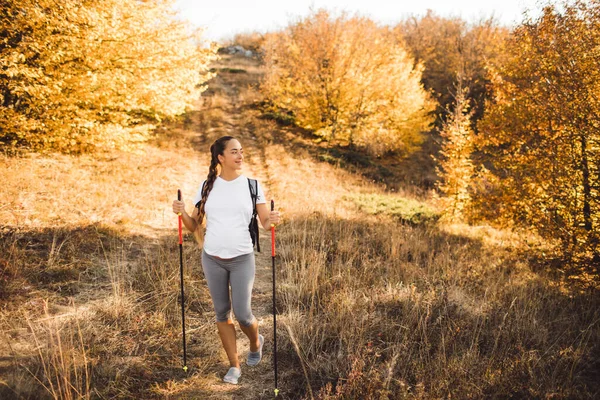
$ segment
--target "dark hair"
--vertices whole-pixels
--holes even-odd
[[[199,210],[199,217],[198,221],[201,222],[205,214],[205,205],[209,194],[212,189],[217,176],[217,166],[219,163],[218,155],[223,155],[228,142],[233,139],[236,139],[232,136],[224,136],[214,141],[210,148],[211,156],[211,161],[205,185],[203,187],[201,199],[198,206]]]

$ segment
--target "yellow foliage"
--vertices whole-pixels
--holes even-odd
[[[489,172],[495,176],[496,188],[480,195],[478,200],[480,212],[485,214],[490,204],[502,204],[503,217],[518,225],[533,225],[545,239],[558,239],[560,254],[572,257],[598,257],[600,213],[600,130],[600,103],[597,96],[600,79],[598,48],[600,44],[600,3],[577,1],[560,6],[547,6],[537,20],[527,22],[514,31],[507,46],[507,59],[493,70],[495,100],[491,102],[480,127],[476,145],[491,164]]]
[[[471,119],[473,112],[468,110],[467,89],[460,87],[456,99],[456,104],[453,112],[446,121],[440,134],[445,139],[440,152],[441,156],[439,162],[438,172],[442,178],[438,185],[439,189],[446,196],[439,199],[445,218],[454,221],[460,221],[464,219],[471,200],[469,189],[474,172],[474,168],[471,159],[471,154],[473,150],[473,133],[471,127]]]
[[[0,47],[0,67],[5,73],[0,76],[1,107],[0,112],[0,141],[10,145],[25,145],[35,148],[48,148],[69,152],[77,152],[115,146],[144,138],[161,119],[183,113],[204,89],[203,85],[211,76],[208,72],[208,64],[215,56],[216,48],[202,46],[201,30],[192,30],[175,16],[170,0],[135,1],[131,0],[112,0],[100,2],[89,2],[81,0],[64,0],[58,8],[55,2],[47,0],[10,0],[0,11],[5,46]]]
[[[380,27],[367,18],[341,16],[334,19],[327,11],[321,10],[277,33],[268,35],[265,39],[264,48],[267,71],[262,88],[268,99],[278,108],[292,112],[296,123],[335,143],[357,145],[379,154],[387,150],[413,151],[422,141],[421,132],[429,127],[431,120],[429,114],[433,107],[433,103],[420,84],[422,69],[420,65],[415,66],[412,59],[388,29]]]

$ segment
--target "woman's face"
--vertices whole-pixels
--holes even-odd
[[[242,168],[243,158],[243,150],[238,140],[234,139],[228,141],[223,154],[218,156],[220,164],[223,168],[227,168],[235,170],[238,170]]]

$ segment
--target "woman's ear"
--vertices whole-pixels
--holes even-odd
[[[223,156],[219,154],[218,156],[219,164],[222,164],[224,162],[224,158]]]

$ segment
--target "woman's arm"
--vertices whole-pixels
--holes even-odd
[[[270,211],[268,208],[266,202],[261,204],[256,204],[257,213],[262,226],[266,230],[270,230],[271,224],[275,224],[279,223],[280,216],[278,211]]]
[[[173,203],[173,212],[177,214],[181,213],[182,221],[184,225],[190,232],[194,232],[198,226],[199,209],[195,206],[191,216],[186,212],[184,202],[176,200]],[[205,222],[204,217],[201,223],[201,226],[204,226]]]

